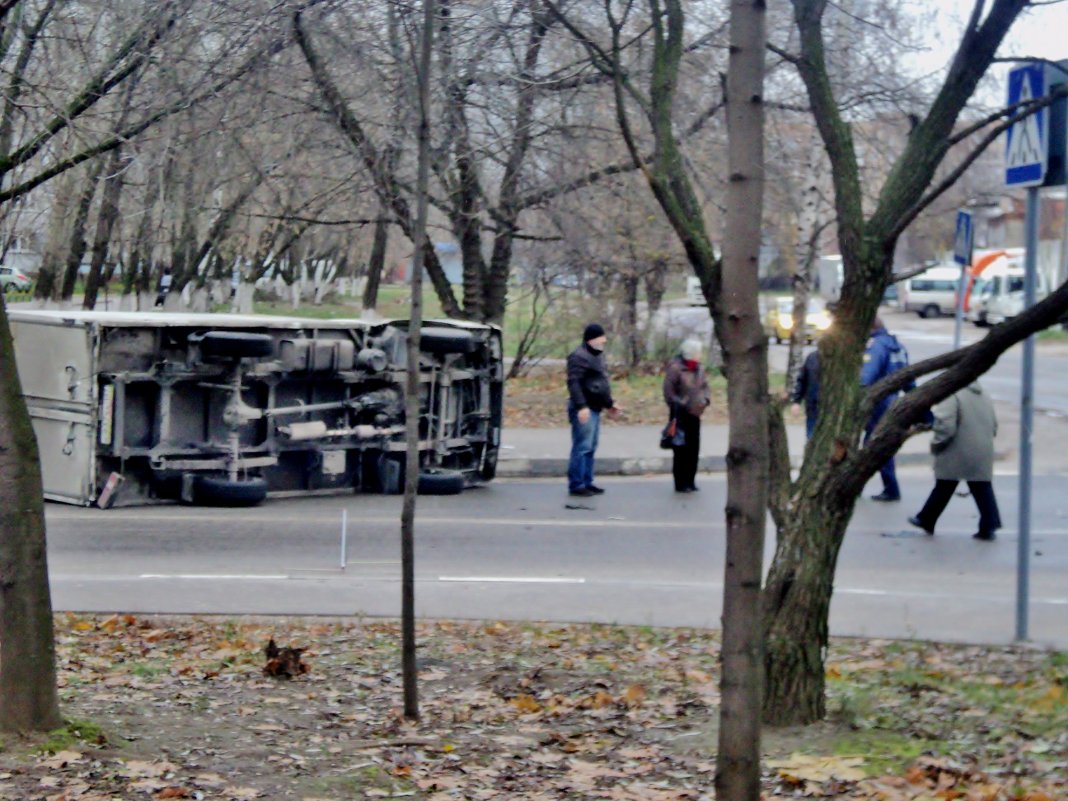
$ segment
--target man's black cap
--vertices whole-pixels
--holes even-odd
[[[591,323],[584,329],[583,340],[584,343],[605,335],[605,330],[602,325],[595,323]]]

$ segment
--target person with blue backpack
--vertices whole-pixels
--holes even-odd
[[[862,387],[868,387],[908,365],[908,354],[904,346],[888,331],[880,318],[876,316],[872,324],[870,335],[863,358],[860,381]],[[872,496],[873,501],[894,502],[901,500],[900,489],[896,477],[895,462],[892,456],[880,469],[883,486],[883,492]],[[880,419],[899,394],[895,392],[885,397],[876,404],[865,427],[864,441],[867,442]],[[916,387],[913,381],[904,389],[907,391]]]

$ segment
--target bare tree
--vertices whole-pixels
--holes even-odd
[[[98,125],[86,125],[76,138],[70,132],[96,111],[99,103],[139,69],[150,66],[150,56],[165,42],[186,33],[186,45],[199,44],[203,31],[191,0],[118,4],[62,4],[44,1],[0,4],[0,39],[5,46],[0,55],[9,76],[0,111],[0,203],[9,203],[50,180],[142,133],[158,121],[222,90],[281,45],[274,38],[264,42],[263,18],[240,31],[235,42],[220,36],[218,57],[203,61],[192,85],[174,86],[171,73],[155,84],[159,96],[117,134],[104,123],[102,137]],[[0,730],[49,729],[59,722],[55,683],[54,654],[46,558],[46,542],[40,472],[32,426],[22,398],[5,306],[0,300],[0,471],[12,479],[5,484],[0,522]],[[83,46],[79,24],[97,24],[103,15],[114,27],[113,48],[105,51]],[[41,47],[51,24],[61,27],[54,41],[65,50],[46,52]],[[36,102],[23,102],[31,94]]]
[[[820,415],[798,479],[784,493],[773,489],[772,499],[788,499],[772,512],[779,523],[777,548],[765,589],[766,676],[764,720],[777,724],[813,722],[825,715],[824,655],[828,640],[827,625],[835,562],[856,500],[867,481],[900,446],[930,406],[977,378],[1011,345],[1053,322],[1068,306],[1068,286],[1062,287],[1032,310],[991,332],[984,340],[969,347],[907,368],[863,391],[856,380],[869,329],[892,271],[895,246],[905,228],[950,185],[979,153],[975,151],[932,187],[932,181],[952,146],[978,129],[987,129],[982,140],[988,144],[1007,123],[1030,108],[1000,113],[956,131],[957,121],[1015,19],[1031,4],[1023,0],[996,0],[992,4],[976,3],[949,68],[935,97],[916,121],[871,205],[867,208],[852,126],[846,117],[825,47],[829,17],[840,23],[843,18],[822,0],[795,0],[793,4],[799,50],[795,53],[779,52],[795,65],[805,85],[817,125],[832,167],[839,248],[844,260],[844,281],[834,329],[821,342]],[[875,402],[920,376],[940,370],[945,372],[899,400],[882,419],[866,446],[859,446],[860,434]],[[788,474],[780,469],[772,472],[788,485]]]
[[[403,584],[402,595],[402,654],[405,716],[410,719],[419,718],[414,593],[414,532],[416,504],[420,470],[420,349],[422,317],[422,275],[420,269],[413,273],[409,321],[405,410],[407,443],[404,494],[401,527]],[[423,15],[417,63],[418,106],[419,110],[417,146],[418,162],[415,192],[416,213],[413,243],[417,254],[427,246],[428,193],[431,153],[431,120],[430,97],[431,69],[435,14],[435,0],[423,0]]]

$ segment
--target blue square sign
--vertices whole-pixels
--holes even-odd
[[[970,264],[972,255],[973,229],[973,222],[971,213],[961,210],[957,216],[954,246],[954,261],[959,264],[964,265]]]
[[[1049,143],[1048,124],[1048,109],[1044,108],[1014,123],[1008,130],[1007,134],[1005,182],[1007,186],[1029,187],[1042,185],[1045,175]],[[1045,68],[1039,64],[1020,67],[1009,72],[1008,106],[1042,97],[1046,94]]]

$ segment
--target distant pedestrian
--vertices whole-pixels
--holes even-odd
[[[677,428],[682,434],[683,444],[673,447],[673,475],[676,492],[688,493],[698,491],[695,481],[700,449],[700,418],[711,401],[711,397],[705,369],[702,363],[702,344],[694,339],[687,339],[682,343],[679,354],[667,364],[663,385],[663,394],[671,416],[676,420]]]
[[[163,306],[166,298],[171,288],[173,280],[171,270],[168,266],[164,271],[160,278],[158,286],[158,292],[154,306],[158,308]]]
[[[590,323],[584,330],[583,343],[567,357],[566,377],[569,396],[568,409],[572,443],[568,469],[569,495],[584,497],[602,494],[604,490],[594,484],[594,458],[598,443],[601,412],[606,411],[613,416],[621,410],[612,399],[610,381],[604,359],[604,350],[607,340],[604,328],[599,323]]]
[[[798,375],[790,401],[795,405],[803,403],[804,407],[807,438],[811,438],[817,421],[820,373],[819,355],[818,350],[813,350],[805,359]]]
[[[863,358],[860,381],[862,387],[868,387],[885,377],[908,365],[908,355],[906,350],[893,335],[889,333],[878,316],[873,321],[870,335]],[[901,500],[900,488],[897,481],[894,458],[892,456],[880,469],[883,486],[883,492],[872,496],[873,501],[894,502]],[[897,397],[896,391],[877,403],[865,427],[864,441],[867,442],[880,419]]]
[[[992,485],[994,446],[997,424],[994,406],[979,384],[974,382],[935,406],[931,449],[934,456],[935,486],[919,513],[907,519],[909,523],[933,535],[937,521],[951,498],[959,481],[966,481],[980,514],[978,530],[973,536],[980,540],[994,540],[1001,521]]]

